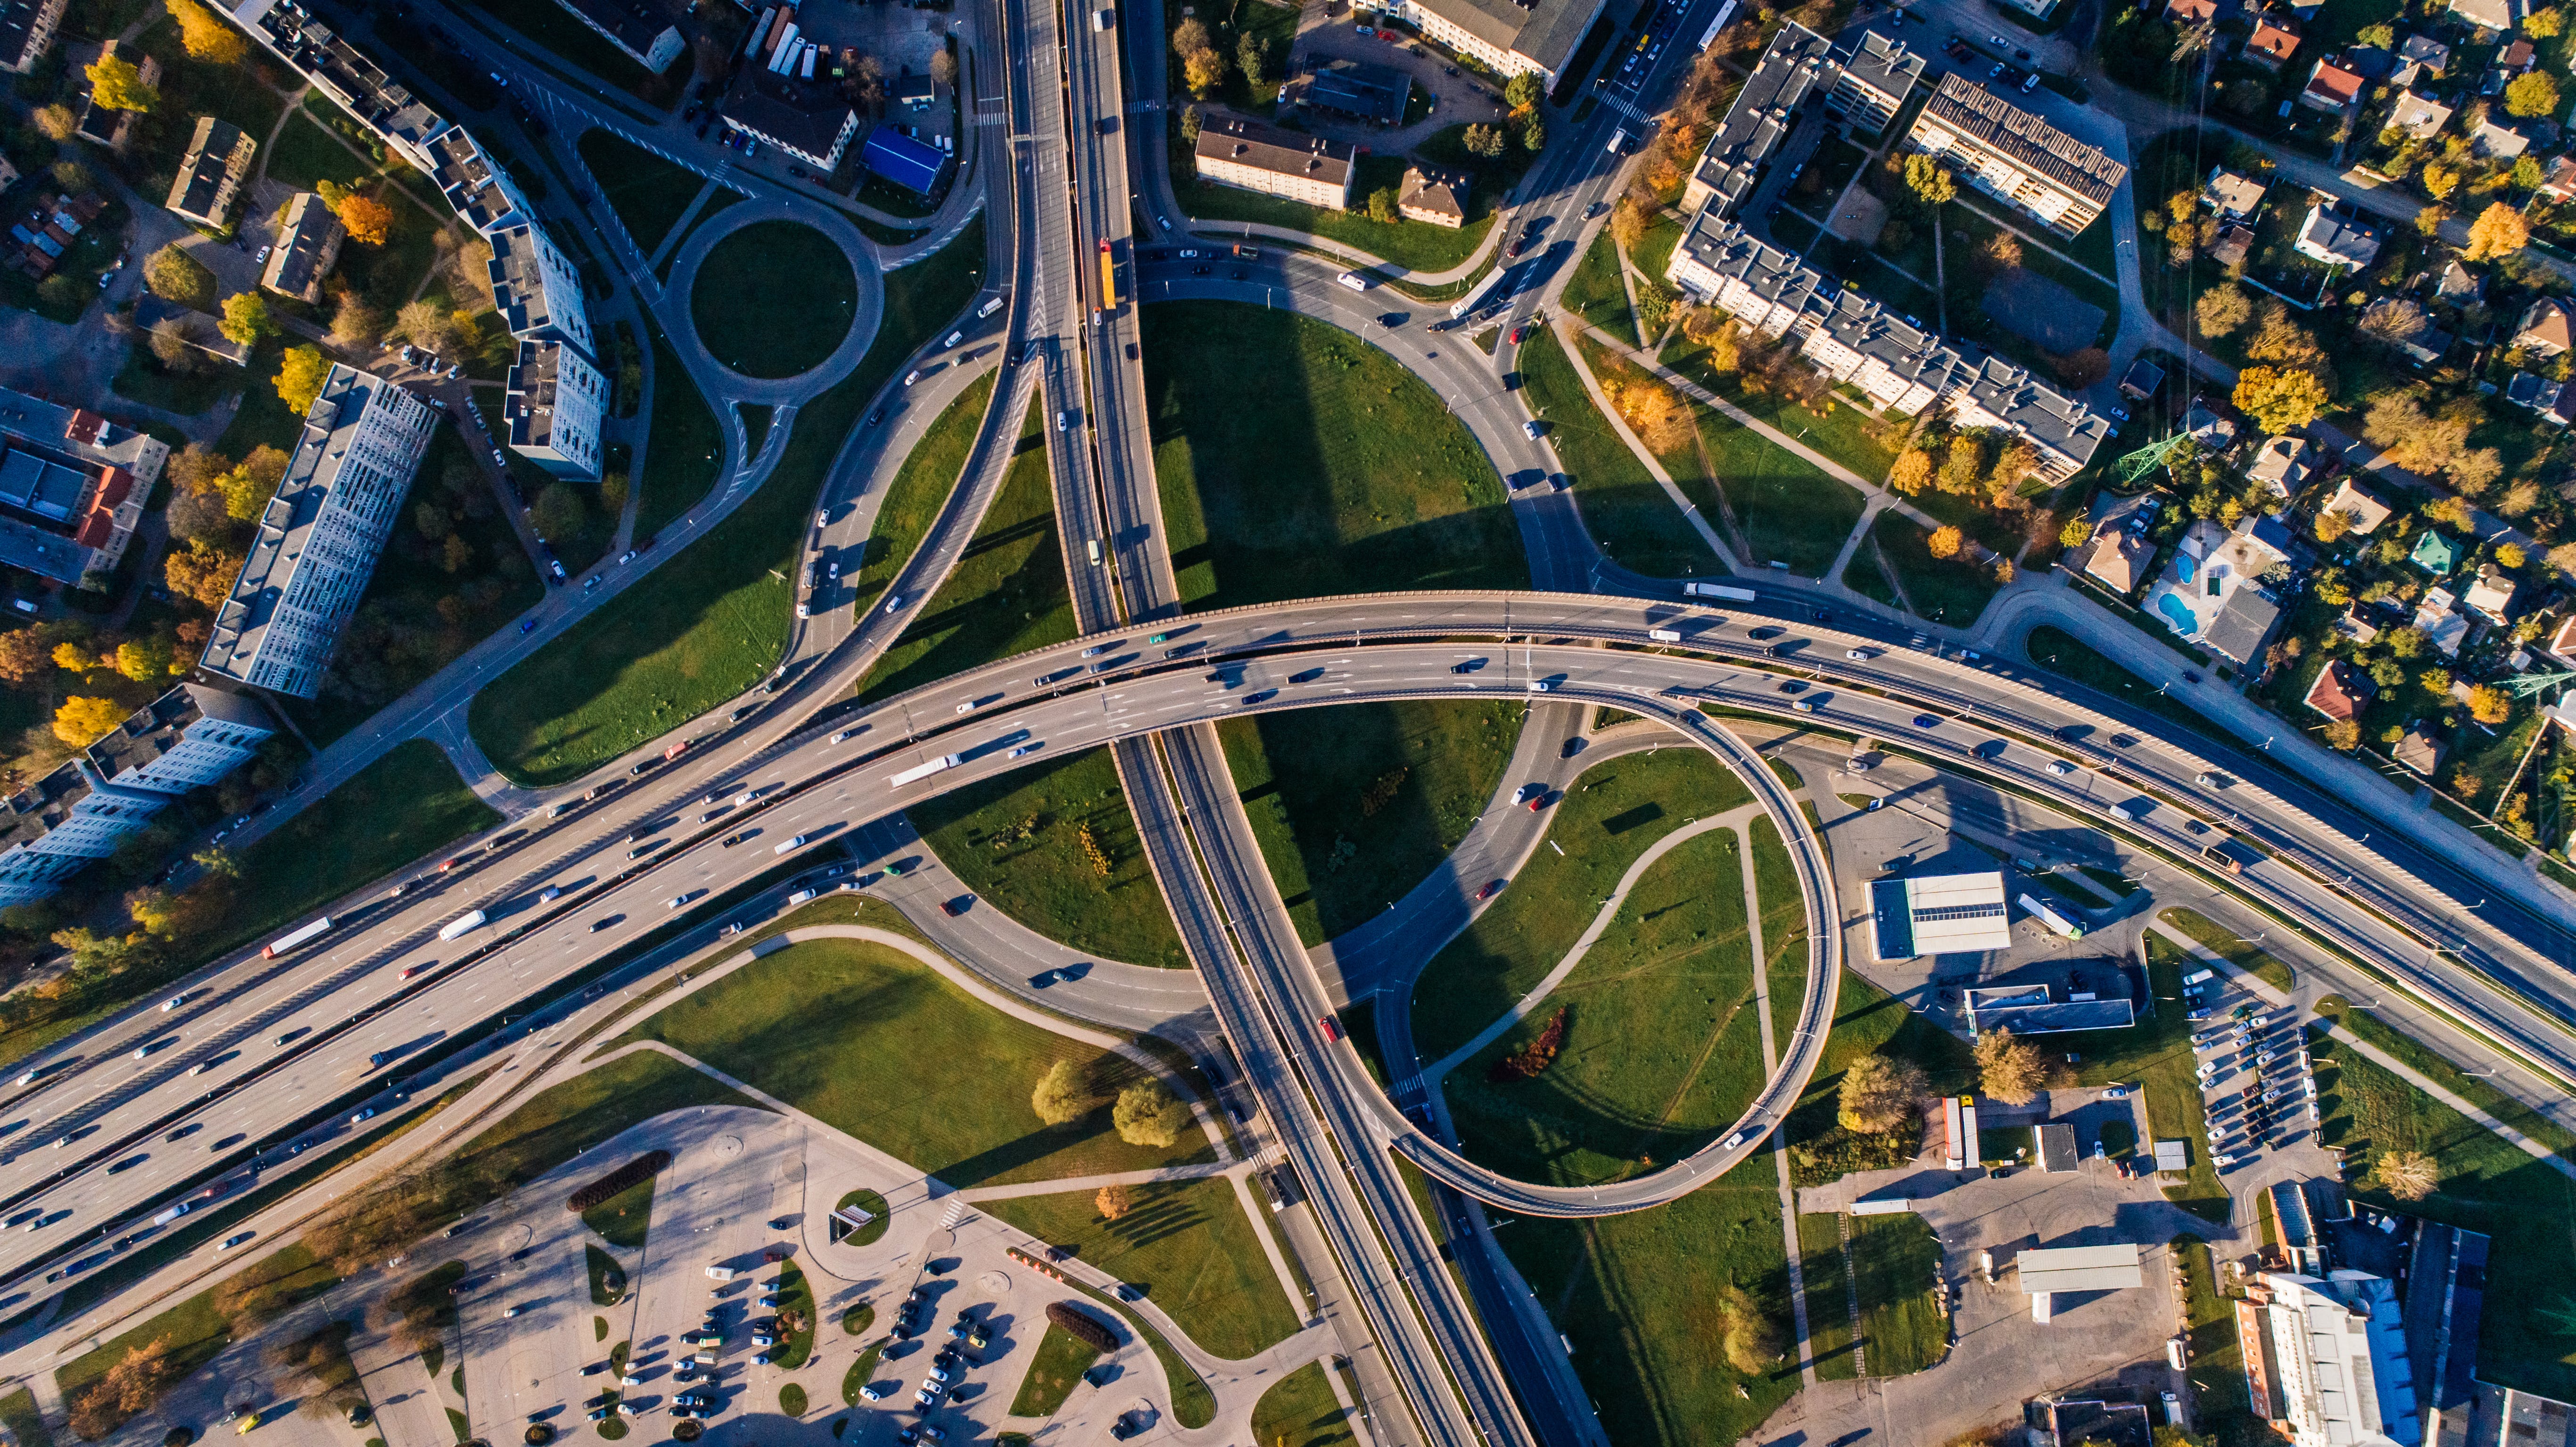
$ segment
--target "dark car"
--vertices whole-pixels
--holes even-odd
[[[943,900],[941,906],[945,914],[951,917],[963,916],[972,902],[972,895],[964,895]]]

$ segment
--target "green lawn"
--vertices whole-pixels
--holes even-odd
[[[1570,275],[1560,299],[1563,309],[1582,317],[1586,324],[1608,330],[1625,342],[1634,341],[1635,321],[1624,287],[1616,243],[1609,228],[1604,226]]]
[[[687,238],[723,209],[747,199],[742,193],[729,187],[718,185],[689,220],[686,227],[669,247],[656,269],[657,274],[667,281],[672,266],[685,245]]]
[[[1650,576],[1709,575],[1726,570],[1640,460],[1597,409],[1553,331],[1541,327],[1522,346],[1518,358],[1530,405],[1549,427],[1547,438],[1571,480],[1586,528],[1615,562]]]
[[[1754,563],[1781,561],[1803,577],[1823,577],[1866,509],[1862,493],[1817,466],[1720,412],[1702,411],[1699,436]]]
[[[1550,810],[1549,839],[1565,852],[1542,846],[1494,903],[1429,963],[1415,987],[1412,1005],[1415,1045],[1426,1061],[1446,1055],[1495,1020],[1551,970],[1589,924],[1630,864],[1654,842],[1686,822],[1748,803],[1750,795],[1731,773],[1699,749],[1676,739],[1674,748],[1622,758],[1589,770]]]
[[[1175,926],[1151,874],[1109,750],[1097,748],[1040,761],[945,793],[910,809],[908,816],[939,857],[983,903],[1072,948],[1127,963],[1178,969],[1188,966]],[[1111,866],[1104,876],[1083,847],[1084,832]]]
[[[2206,949],[2227,959],[2239,969],[2260,979],[2286,994],[2294,989],[2295,978],[2290,966],[2195,911],[2180,906],[2160,911],[2158,918]]]
[[[1043,402],[1033,398],[1002,486],[952,573],[927,603],[915,608],[907,628],[858,687],[862,698],[884,698],[986,663],[1076,636],[1053,505],[1054,499],[1044,443]],[[951,419],[943,419],[941,458],[926,461],[924,478],[912,489],[926,498],[937,482],[936,466],[961,437],[969,449],[981,412],[952,409]],[[890,540],[886,553],[891,558],[901,543]],[[939,488],[938,502],[944,504],[948,490]]]
[[[1200,220],[1274,225],[1319,235],[1411,271],[1438,272],[1458,266],[1472,256],[1493,224],[1491,188],[1478,187],[1470,210],[1483,212],[1458,230],[1407,219],[1385,224],[1369,219],[1363,198],[1380,187],[1400,184],[1407,163],[1401,156],[1361,156],[1353,183],[1354,211],[1337,211],[1230,187],[1196,183],[1186,158],[1175,161],[1173,183],[1184,213]],[[1189,150],[1178,146],[1176,126],[1171,143],[1176,157],[1187,158]]]
[[[585,1256],[592,1304],[605,1308],[615,1306],[625,1293],[625,1278],[623,1270],[611,1254],[595,1244],[585,1242]]]
[[[1858,1336],[1852,1314],[1851,1290],[1838,1216],[1832,1213],[1802,1213],[1797,1218],[1802,1279],[1809,1335],[1808,1355],[1820,1380],[1855,1380],[1858,1374],[1853,1352]]]
[[[2023,642],[2031,661],[2072,681],[2098,691],[2142,711],[2215,739],[2223,738],[2187,701],[2147,686],[2137,676],[2062,629],[2046,626],[2032,629]]]
[[[194,417],[244,389],[250,380],[245,368],[193,354],[204,370],[185,373],[166,371],[146,347],[128,347],[125,361],[109,384],[116,395],[149,406]]]
[[[318,182],[326,179],[344,187],[354,187],[375,173],[372,162],[347,150],[307,108],[288,118],[273,144],[264,149],[267,178],[297,190],[313,190]]]
[[[2082,1056],[2074,1068],[2080,1083],[2089,1087],[2119,1082],[2142,1086],[2150,1139],[2183,1139],[2188,1145],[2192,1168],[2179,1185],[2164,1177],[2166,1196],[2185,1209],[2214,1221],[2227,1221],[2231,1200],[2209,1160],[2204,1098],[2196,1077],[2190,1025],[2179,1006],[2182,974],[2190,958],[2151,933],[2144,937],[2152,997],[2174,1005],[2144,1016],[2128,1030],[2085,1032],[2047,1037],[2044,1048]]]
[[[499,824],[502,817],[472,794],[435,744],[416,738],[396,746],[311,806],[243,851],[235,904],[222,939],[208,942],[210,955],[263,934],[347,892],[435,852],[452,841]]]
[[[1349,1425],[1349,1413],[1335,1396],[1322,1363],[1312,1361],[1271,1383],[1254,1406],[1251,1428],[1253,1447],[1349,1447],[1357,1440]]]
[[[796,221],[775,220],[756,223],[729,234],[708,253],[697,274],[691,295],[692,318],[704,345],[719,363],[748,378],[781,378],[799,376],[828,359],[847,336],[856,319],[858,286],[849,261],[838,245],[820,231]]]
[[[586,1225],[610,1244],[626,1251],[641,1251],[647,1240],[655,1182],[653,1177],[648,1177],[582,1214]]]
[[[1836,1102],[1843,1075],[1854,1060],[1875,1052],[1923,1065],[1936,1092],[1955,1092],[1972,1086],[1975,1075],[1967,1044],[1908,1010],[1903,1003],[1855,973],[1845,969],[1837,987],[1836,1012],[1823,1058],[1782,1128],[1791,1153],[1794,1183],[1803,1186],[1823,1185],[1853,1170],[1891,1168],[1911,1159],[1921,1140],[1921,1121],[1885,1135],[1863,1135],[1844,1130],[1837,1121]]]
[[[1785,1053],[1797,1024],[1809,974],[1808,922],[1806,903],[1790,857],[1776,824],[1766,816],[1753,821],[1749,830],[1766,961],[1766,980],[1776,1050]]]
[[[1728,1127],[1757,1094],[1766,1075],[1752,985],[1738,838],[1733,830],[1718,830],[1684,841],[1648,870],[1622,904],[1615,920],[1575,969],[1527,1016],[1443,1079],[1446,1099],[1467,1154],[1516,1178],[1570,1186],[1620,1179],[1685,1156]],[[1567,1012],[1562,1047],[1554,1061],[1532,1078],[1497,1083],[1490,1074],[1506,1056],[1529,1047],[1561,1009]],[[1750,1163],[1768,1173],[1767,1158]]]
[[[776,1290],[782,1314],[789,1312],[801,1313],[803,1325],[783,1335],[776,1364],[786,1371],[803,1366],[812,1354],[818,1319],[818,1306],[813,1293],[803,1274],[793,1261],[782,1264]]]
[[[1871,534],[1916,615],[1963,628],[1973,623],[1999,589],[1989,568],[1969,564],[1961,557],[1937,559],[1929,553],[1928,534],[1920,525],[1892,509],[1879,514]]]
[[[843,558],[845,580],[855,596],[854,606],[864,612],[889,587],[915,551],[958,484],[989,405],[997,373],[990,373],[976,380],[931,423],[904,462],[880,503],[862,559]]]
[[[853,421],[902,360],[971,301],[984,256],[983,223],[979,217],[939,254],[887,276],[887,315],[867,356],[849,378],[800,408],[782,457],[766,483],[719,525],[658,566],[650,586],[635,589],[617,608],[598,610],[478,693],[469,716],[477,741],[494,763],[517,782],[536,786],[565,782],[736,697],[770,670],[782,651],[793,602],[792,572],[821,485]]]
[[[19,1447],[53,1447],[53,1441],[34,1400],[32,1390],[22,1387],[0,1398],[0,1427],[5,1427],[11,1433]]]
[[[173,1369],[166,1378],[173,1387],[214,1359],[232,1340],[232,1326],[216,1305],[217,1290],[208,1290],[185,1299],[55,1369],[56,1380],[67,1407],[76,1410],[91,1386],[133,1351],[157,1342],[166,1344]],[[286,1306],[308,1299],[338,1283],[299,1245],[291,1245],[266,1256],[242,1275],[258,1284],[261,1297]]]
[[[1031,1359],[1028,1370],[1012,1402],[1009,1415],[1016,1417],[1050,1417],[1062,1406],[1082,1376],[1101,1355],[1098,1349],[1050,1323],[1046,1328]]]
[[[2487,1078],[2467,1074],[2459,1065],[2410,1036],[2391,1027],[2366,1010],[2346,1007],[2338,1013],[2321,1008],[2320,1013],[2335,1015],[2338,1025],[2363,1041],[2391,1055],[2407,1066],[2518,1132],[2567,1159],[2576,1160],[2576,1133],[2495,1087]]]
[[[652,256],[706,184],[701,176],[602,128],[585,132],[576,144],[579,154],[642,256]]]
[[[477,10],[575,67],[663,110],[677,101],[692,71],[687,52],[662,75],[654,75],[571,12],[559,6],[528,3],[524,0],[471,0]]]
[[[1529,578],[1518,532],[1490,461],[1429,389],[1390,358],[1334,327],[1285,312],[1224,303],[1158,303],[1143,310],[1144,357],[1162,509],[1182,599],[1193,608],[1215,608],[1297,597],[1408,588],[1520,588]]]
[[[1735,406],[1866,479],[1882,481],[1895,461],[1896,447],[1911,422],[1900,417],[1883,426],[1864,411],[1839,398],[1829,401],[1822,417],[1803,406],[1747,387],[1741,373],[1717,373],[1710,365],[1706,348],[1678,339],[1665,353],[1667,366],[1712,390]]]
[[[1734,1370],[1721,1347],[1727,1322],[1718,1304],[1727,1285],[1740,1286],[1783,1344],[1794,1340],[1779,1198],[1766,1162],[1754,1183],[1705,1185],[1667,1207],[1586,1221],[1515,1218],[1496,1235],[1558,1330],[1574,1344],[1572,1359],[1610,1442],[1723,1447],[1746,1439],[1798,1390],[1801,1381],[1793,1360],[1747,1374]]]
[[[1138,1077],[1136,1068],[1117,1055],[1077,1043],[984,1006],[913,958],[886,946],[851,940],[816,940],[781,949],[676,1002],[620,1039],[658,1039],[960,1188],[1179,1164],[1208,1157],[1211,1148],[1194,1129],[1169,1150],[1126,1145],[1109,1129],[1110,1106],[1117,1090]],[[1074,1061],[1102,1093],[1094,1110],[1066,1126],[1045,1126],[1030,1107],[1029,1094],[1050,1063]]]
[[[1872,1377],[1894,1377],[1924,1370],[1940,1361],[1949,1350],[1949,1322],[1938,1306],[1933,1291],[1941,1276],[1941,1246],[1929,1227],[1915,1214],[1853,1216],[1851,1258],[1859,1295],[1867,1369]]]
[[[1442,864],[1493,795],[1518,736],[1525,709],[1519,702],[1396,701],[1278,712],[1220,722],[1220,738],[1255,834],[1303,943],[1311,946],[1338,936],[1380,913]]]
[[[1201,1348],[1228,1361],[1252,1356],[1295,1333],[1301,1324],[1229,1182],[1221,1178],[1134,1186],[1134,1207],[1115,1222],[1102,1220],[1089,1190],[987,1201],[985,1210],[1052,1244],[1067,1247],[1084,1262],[1140,1289]]]
[[[2194,1416],[2202,1432],[2231,1447],[2270,1440],[2270,1434],[2251,1418],[2232,1300],[2219,1293],[2210,1246],[2200,1238],[2185,1234],[2168,1243],[2182,1264],[2186,1280],[2186,1333],[2191,1377],[2195,1385]]]
[[[631,480],[640,491],[633,537],[647,538],[703,500],[718,479],[722,458],[723,431],[715,414],[657,326],[652,337],[653,397],[645,449],[646,458],[640,477]],[[744,462],[757,455],[757,437],[750,441]]]

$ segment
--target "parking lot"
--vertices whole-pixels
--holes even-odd
[[[2195,1068],[2203,1089],[2212,1162],[2222,1173],[2253,1164],[2259,1152],[2311,1140],[2320,1118],[2314,1077],[2303,1031],[2288,1009],[2263,1005],[2203,967],[2187,977],[2186,992],[2200,1000],[2190,1006],[2194,1027]]]

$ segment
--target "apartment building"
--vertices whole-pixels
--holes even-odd
[[[440,415],[421,398],[372,374],[335,364],[310,411],[282,482],[261,515],[247,562],[218,614],[201,665],[208,673],[308,700],[316,696],[340,633],[354,613],[386,541],[400,518],[402,500]]]
[[[316,86],[378,134],[412,166],[426,173],[436,167],[430,144],[449,127],[448,121],[390,77],[383,69],[293,0],[241,0],[232,16],[283,57]]]
[[[337,217],[317,193],[300,192],[287,204],[279,234],[262,277],[262,287],[316,305],[322,300],[322,283],[335,261],[346,234]]]
[[[1403,217],[1451,229],[1462,228],[1467,218],[1473,179],[1471,175],[1417,164],[1407,168],[1399,193],[1398,212]]]
[[[0,390],[0,561],[76,587],[89,575],[112,572],[130,543],[171,449],[158,439],[113,425],[96,412],[66,407],[12,391]]]
[[[523,339],[507,378],[504,418],[510,448],[555,476],[594,483],[601,477],[601,424],[610,407],[610,382],[579,351],[559,341]]]
[[[494,255],[487,268],[497,308],[514,336],[524,339],[569,341],[586,355],[597,355],[580,280],[571,262],[540,229],[522,223],[488,235]]]
[[[1838,48],[1816,33],[1792,21],[1775,35],[1721,120],[1687,182],[1683,202],[1685,211],[1699,211],[1713,202],[1723,215],[1742,202],[1758,183],[1763,169],[1789,136],[1801,108],[1821,94],[1830,110],[1871,133],[1882,132],[1904,105],[1925,70],[1925,61],[1900,42],[1868,30],[1852,45]]]
[[[1945,75],[1905,140],[1907,149],[1941,158],[1969,185],[2016,206],[2063,236],[2074,237],[2101,214],[2127,173],[2127,167],[1955,73]]]
[[[1828,100],[1835,111],[1875,134],[1883,132],[1909,98],[1926,67],[1925,58],[1915,54],[1902,43],[1873,30],[1864,32],[1853,45],[1838,48],[1833,55],[1837,71]]]
[[[211,116],[200,116],[165,202],[165,208],[184,219],[213,230],[224,230],[232,204],[248,171],[258,143],[237,127]]]
[[[484,237],[515,225],[535,225],[535,213],[521,190],[503,169],[492,163],[466,129],[454,125],[438,133],[428,146],[435,163],[428,173],[454,211]]]
[[[1203,123],[1195,147],[1196,169],[1201,179],[1330,209],[1348,210],[1357,154],[1354,146],[1237,117],[1214,117]]]
[[[557,0],[562,7],[641,66],[656,75],[664,73],[687,48],[680,32],[669,20],[633,0]]]
[[[1551,86],[1605,6],[1606,0],[1397,0],[1385,12],[1452,50],[1475,59],[1506,77],[1533,72]]]
[[[27,75],[50,48],[69,0],[0,0],[0,70]]]

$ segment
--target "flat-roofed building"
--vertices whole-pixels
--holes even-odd
[[[293,0],[244,0],[230,11],[237,22],[249,28],[329,96],[378,135],[416,169],[429,173],[437,166],[430,144],[450,126],[446,119],[395,81],[376,63]]]
[[[255,698],[187,682],[132,713],[117,729],[85,751],[85,755],[112,784],[175,795],[214,784],[257,755],[259,748],[279,730],[274,716]]]
[[[96,412],[65,407],[12,391],[0,390],[0,562],[78,587],[88,575],[113,571],[129,545],[171,449],[165,442],[112,424]]]
[[[0,906],[44,898],[91,860],[110,854],[122,838],[141,829],[169,803],[192,788],[213,785],[252,758],[278,725],[255,701],[196,684],[184,684],[137,710],[106,736],[44,778],[13,792],[0,808]]]
[[[722,117],[727,129],[768,144],[827,173],[836,169],[861,124],[857,112],[828,88],[813,86],[764,70],[750,70],[737,85],[737,91],[723,102]]]
[[[575,349],[557,341],[522,340],[507,379],[504,418],[509,446],[554,476],[597,482],[601,475],[601,424],[609,409],[610,387],[603,374]]]
[[[1925,58],[1877,30],[1865,30],[1852,44],[1835,50],[1832,57],[1837,69],[1827,100],[1834,109],[1874,134],[1881,133],[1907,101],[1926,68]]]
[[[1505,77],[1532,72],[1552,86],[1603,8],[1605,0],[1398,0],[1386,10],[1449,48],[1480,61]]]
[[[487,266],[497,308],[512,334],[519,338],[570,342],[588,356],[596,353],[580,279],[571,262],[539,228],[522,224],[492,234],[489,239],[494,254]]]
[[[2275,1421],[2298,1447],[2417,1447],[2424,1439],[2412,1366],[2395,1282],[2357,1270],[2336,1269],[2321,1277],[2301,1273],[2265,1272],[2256,1278],[2261,1292],[2248,1292],[2253,1326],[2262,1333],[2278,1416]]]
[[[2011,944],[2009,908],[2001,872],[1976,873],[1877,880],[1871,886],[1873,948],[1877,959],[1887,961],[1948,954],[2003,950]]]
[[[231,206],[248,171],[257,143],[241,129],[212,116],[201,116],[168,194],[165,207],[182,218],[213,229],[224,229]]]
[[[248,559],[218,614],[201,665],[207,672],[259,688],[308,699],[316,697],[341,632],[354,613],[394,525],[414,473],[440,415],[418,396],[375,375],[335,364],[310,410],[283,479],[258,520]]]
[[[2130,1028],[2135,1024],[2134,1003],[2127,997],[2054,1000],[2046,983],[2014,986],[1972,987],[1963,992],[1972,1031],[1980,1034],[1993,1030],[2005,1030],[2016,1035],[2027,1035]]]
[[[2110,1291],[2142,1288],[2146,1284],[2138,1246],[2132,1242],[2105,1245],[2035,1249],[2020,1251],[2013,1263],[2021,1290],[2026,1294]],[[2043,1161],[2049,1127],[2041,1127]],[[2072,1127],[2059,1125],[2055,1128],[2065,1131],[2071,1149]]]
[[[69,0],[0,0],[0,71],[26,75],[50,48]]]
[[[926,198],[936,189],[946,170],[947,158],[942,152],[890,126],[878,126],[870,133],[862,149],[862,163],[869,172]]]
[[[1202,126],[1194,150],[1198,175],[1204,180],[1331,209],[1347,210],[1356,163],[1356,147],[1238,117],[1208,119]]]
[[[1767,46],[1717,126],[1686,183],[1683,209],[1723,218],[1753,190],[1765,165],[1787,140],[1800,107],[1820,90],[1829,92],[1838,76],[1830,41],[1794,21],[1784,25]]]
[[[664,73],[685,50],[685,42],[678,28],[666,17],[632,0],[558,0],[559,5],[634,61],[656,75]]]
[[[1402,217],[1452,229],[1462,228],[1467,219],[1472,180],[1470,174],[1416,164],[1408,167],[1399,192],[1398,211]]]
[[[483,236],[520,223],[534,224],[534,211],[518,186],[503,169],[492,163],[466,129],[452,126],[438,134],[428,147],[437,162],[429,174],[453,210]]]
[[[2073,237],[2100,215],[2127,174],[2128,167],[1954,72],[1945,76],[1906,137],[1906,148],[1948,161],[1965,182],[2021,209],[2061,235]]]
[[[316,192],[298,193],[286,207],[282,226],[262,278],[262,287],[310,303],[320,302],[323,282],[335,261],[346,233],[336,216]]]

